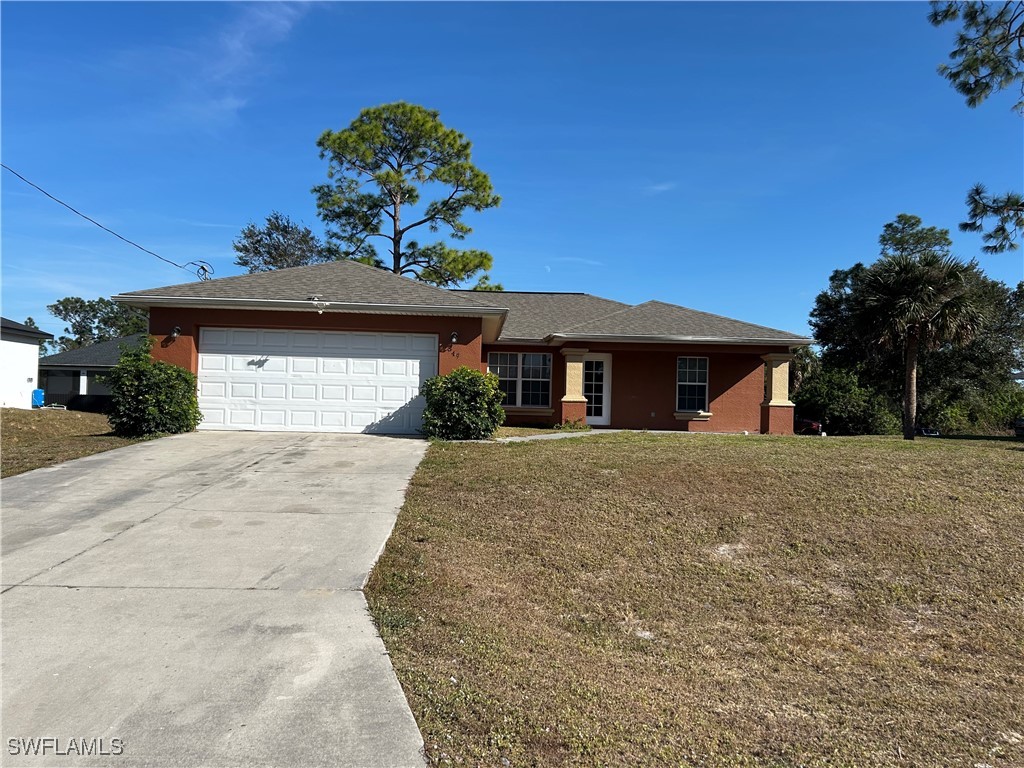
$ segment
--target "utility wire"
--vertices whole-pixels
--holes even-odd
[[[22,181],[40,192],[47,197],[66,208],[75,214],[128,244],[166,263],[190,273],[202,280],[208,280],[214,269],[208,262],[200,260],[179,264],[156,253],[121,235],[51,194],[10,167],[0,162],[0,167],[8,171]]]

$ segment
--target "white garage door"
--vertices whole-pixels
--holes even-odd
[[[202,328],[200,333],[198,369],[199,405],[204,417],[200,429],[225,430],[414,433],[420,428],[424,402],[418,391],[422,382],[437,373],[438,339],[431,335],[342,332]]]

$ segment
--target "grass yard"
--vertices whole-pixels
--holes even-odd
[[[368,599],[435,764],[475,766],[992,766],[1024,766],[1024,441],[779,438],[622,433],[583,439],[510,444],[434,444],[413,480],[396,529],[368,584]]]
[[[501,438],[553,434],[557,432],[553,427],[527,427],[505,426],[499,426],[492,438]]]
[[[7,408],[0,410],[0,463],[3,477],[13,475],[138,442],[138,440],[120,438],[111,434],[107,417],[101,414],[47,409],[29,410]]]

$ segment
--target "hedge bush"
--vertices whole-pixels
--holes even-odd
[[[497,376],[463,366],[444,376],[436,376],[425,381],[421,387],[421,393],[426,399],[422,432],[429,437],[450,440],[487,439],[505,421],[505,413],[501,406],[503,396]]]
[[[105,379],[112,393],[109,421],[115,434],[128,437],[137,437],[162,433],[181,433],[195,430],[202,418],[197,401],[197,380],[195,375],[181,367],[150,359],[151,340],[146,339],[139,346],[124,350],[117,365],[111,371]]]
[[[829,435],[899,434],[901,430],[901,422],[897,406],[875,391],[860,384],[855,373],[841,369],[818,368],[806,375],[799,388],[792,396],[799,417],[817,419],[822,421]]]

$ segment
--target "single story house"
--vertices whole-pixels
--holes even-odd
[[[32,391],[38,388],[38,366],[41,341],[53,339],[53,335],[6,318],[0,318],[0,403],[4,407],[28,409],[32,408]]]
[[[69,350],[44,357],[39,360],[40,387],[45,391],[44,400],[46,405],[62,405],[74,410],[103,412],[108,404],[111,393],[104,380],[105,375],[118,363],[123,348],[138,345],[144,334],[135,334]]]
[[[202,429],[413,433],[419,428],[424,405],[418,389],[425,378],[463,366],[492,371],[500,378],[509,424],[552,424],[569,421],[621,428],[792,434],[794,405],[788,400],[788,368],[793,349],[811,343],[811,338],[656,301],[634,306],[582,293],[478,292],[441,289],[350,260],[130,292],[113,297],[115,301],[149,310],[154,357],[183,367],[198,374]]]

